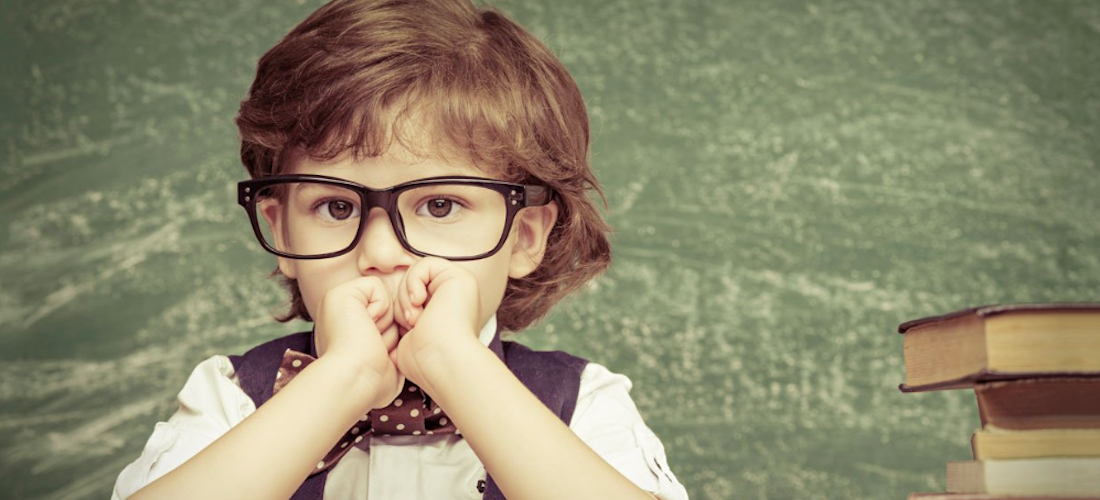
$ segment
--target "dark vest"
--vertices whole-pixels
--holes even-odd
[[[579,389],[581,373],[588,361],[560,351],[535,351],[515,342],[501,342],[499,327],[489,346],[505,363],[511,372],[541,401],[566,424],[570,423],[575,407]],[[251,349],[243,355],[233,355],[229,357],[236,371],[242,389],[253,401],[257,408],[271,398],[276,373],[286,349],[291,349],[317,357],[312,331],[293,334],[267,342]],[[290,500],[319,500],[323,498],[324,487],[328,474],[327,470],[307,478]],[[483,494],[483,500],[505,500],[491,476],[487,476],[486,488]]]

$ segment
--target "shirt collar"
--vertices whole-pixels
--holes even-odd
[[[497,322],[495,314],[488,319],[488,320],[482,328],[478,336],[482,344],[488,347],[491,343],[496,334]]]
[[[482,329],[479,335],[479,339],[483,345],[487,346],[491,350],[503,361],[503,348],[500,336],[500,332],[499,325],[494,314],[490,318]]]

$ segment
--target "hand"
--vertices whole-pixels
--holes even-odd
[[[480,327],[480,295],[476,277],[467,270],[447,260],[435,257],[425,257],[409,267],[396,293],[397,297],[395,319],[407,331],[403,334],[397,347],[395,360],[402,374],[426,389],[427,381],[426,369],[434,357],[452,352],[447,346],[459,341],[476,340]]]
[[[394,322],[393,302],[385,285],[379,278],[371,276],[354,279],[330,289],[321,300],[315,320],[315,341],[319,357],[326,355],[347,360],[377,382],[377,387],[368,397],[371,403],[371,409],[385,407],[397,397],[404,384],[404,380],[395,363],[398,340],[398,324]]]

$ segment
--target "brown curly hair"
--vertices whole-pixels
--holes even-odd
[[[350,154],[362,157],[382,155],[394,139],[411,151],[414,143],[406,135],[411,128],[432,139],[427,151],[455,153],[501,179],[513,182],[542,184],[551,187],[560,208],[541,265],[527,277],[509,280],[496,318],[503,330],[517,332],[543,317],[554,304],[609,268],[610,262],[609,226],[588,196],[593,191],[608,205],[589,163],[589,121],[581,93],[565,68],[546,46],[494,8],[477,8],[466,0],[334,0],[307,17],[260,59],[254,81],[236,116],[241,142],[241,160],[253,179],[286,172],[291,158],[302,153],[319,162]],[[276,320],[283,322],[298,318],[311,322],[296,281],[281,275],[276,267],[274,273],[291,294],[290,310]]]

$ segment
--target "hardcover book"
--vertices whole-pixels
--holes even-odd
[[[903,323],[897,328],[904,337],[904,353],[906,369],[906,382],[899,387],[903,392],[910,392],[973,387],[976,383],[997,380],[1075,375],[1100,376],[1100,303],[1057,303],[986,306],[959,311],[941,316],[929,317]]]
[[[1100,429],[1058,429],[1012,430],[1001,429],[994,426],[989,426],[974,433],[972,437],[972,449],[975,460],[1055,457],[1100,457]]]
[[[1053,377],[979,383],[974,387],[982,425],[1014,430],[1045,429],[1100,429],[1100,377]]]
[[[995,495],[981,494],[959,493],[912,493],[908,496],[908,500],[1100,500],[1100,497],[1070,497],[1043,495],[1036,496],[1030,495],[1023,496],[1015,495]]]
[[[1100,457],[1086,458],[1050,458],[948,462],[946,487],[949,493],[976,493],[1010,495],[1022,495],[1066,497],[1079,497],[1100,496]]]

